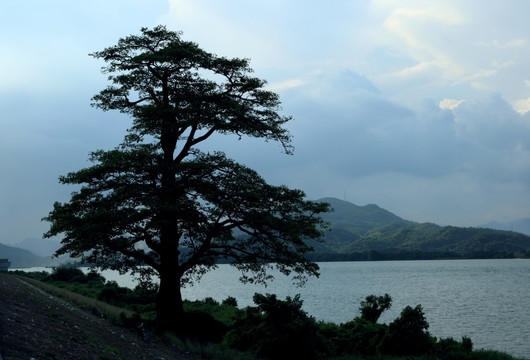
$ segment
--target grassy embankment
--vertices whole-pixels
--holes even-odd
[[[236,360],[255,360],[253,356],[231,349],[221,344],[199,341],[191,337],[180,337],[171,333],[157,334],[148,326],[154,318],[154,304],[142,305],[145,301],[150,301],[154,298],[150,296],[144,301],[134,301],[134,299],[145,295],[145,291],[139,290],[133,291],[129,289],[118,287],[115,283],[105,282],[103,278],[94,274],[84,275],[81,271],[71,270],[65,271],[56,271],[51,275],[45,272],[28,273],[20,271],[9,272],[8,274],[49,294],[59,298],[79,308],[110,321],[116,325],[128,328],[135,333],[137,325],[141,322],[148,324],[147,329],[149,336],[157,336],[163,341],[179,348],[182,352],[195,354],[203,359]],[[215,302],[207,301],[185,302],[185,308],[187,312],[207,311],[228,324],[233,323],[234,315],[236,310],[233,306],[214,304]],[[119,306],[97,299],[108,293],[122,294],[110,302],[119,304]],[[140,308],[143,312],[137,313]]]
[[[423,359],[456,360],[518,360],[512,356],[496,351],[472,349],[471,339],[464,338],[460,341],[449,339],[437,339],[429,335],[426,330],[428,326],[420,307],[404,309],[400,318],[396,319],[390,326],[358,318],[341,325],[317,322],[301,310],[302,303],[298,298],[279,300],[273,295],[257,295],[253,298],[257,306],[240,310],[234,297],[219,303],[210,298],[195,302],[185,301],[188,324],[185,336],[166,333],[161,335],[163,339],[177,345],[182,349],[212,359],[253,359],[259,356],[271,359],[292,359],[302,355],[307,359],[362,360],[375,358],[384,360]],[[85,275],[78,269],[56,269],[53,274],[39,273],[26,274],[18,272],[17,276],[24,275],[23,280],[51,294],[62,298],[80,307],[122,326],[135,327],[140,322],[151,324],[155,316],[154,302],[156,290],[138,288],[134,290],[119,287],[116,283],[108,282],[95,272]]]

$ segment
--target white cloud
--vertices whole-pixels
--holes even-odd
[[[512,60],[502,61],[493,60],[492,63],[493,66],[498,69],[501,69],[516,65],[516,62]]]
[[[526,47],[528,43],[526,39],[514,39],[509,41],[503,46],[509,48],[522,47]]]
[[[461,100],[444,98],[439,104],[440,109],[448,109],[452,110],[457,108],[460,104],[464,102],[466,100]]]
[[[385,22],[386,28],[404,42],[396,43],[396,46],[406,46],[407,52],[420,62],[427,62],[439,64],[437,66],[447,67],[451,60],[449,55],[439,41],[440,31],[446,31],[449,36],[451,33],[450,28],[461,25],[466,21],[464,16],[456,9],[450,6],[439,3],[411,2],[413,4],[404,5],[400,2],[395,2],[391,3],[387,3],[387,9],[390,13]]]
[[[426,2],[420,0],[394,1],[378,0],[372,2],[374,9],[384,17],[377,39],[386,46],[414,59],[414,65],[408,64],[399,69],[393,69],[392,76],[376,76],[378,88],[391,92],[397,98],[404,88],[423,93],[434,98],[450,92],[451,88],[456,88],[460,97],[467,97],[462,91],[481,92],[483,96],[490,92],[501,92],[510,102],[528,96],[521,84],[515,83],[530,72],[526,59],[528,55],[528,30],[527,20],[524,14],[529,10],[530,5],[523,2],[515,2],[507,6],[500,1],[495,0],[480,5],[476,2],[464,2],[451,0]],[[448,90],[441,93],[433,89],[444,87]],[[423,80],[413,76],[422,73]]]
[[[407,77],[409,76],[413,76],[417,75],[434,68],[438,65],[437,64],[436,62],[423,61],[414,66],[403,69],[396,73],[397,76]]]
[[[503,48],[519,48],[524,47],[528,44],[526,39],[518,38],[520,39],[515,39],[509,40],[505,42],[502,42],[496,39],[494,39],[490,41],[478,41],[476,44],[480,46],[488,47]]]
[[[522,99],[512,102],[512,106],[516,112],[517,111],[519,114],[523,115],[530,111],[530,98],[526,98],[528,99]]]
[[[494,69],[490,69],[486,70],[480,70],[475,73],[471,74],[468,75],[454,82],[454,85],[456,85],[464,83],[476,83],[478,79],[479,80],[490,77],[496,75],[498,71]]]
[[[277,92],[280,91],[298,87],[305,85],[307,82],[301,79],[290,79],[292,80],[287,80],[279,83],[275,83],[267,85],[266,88],[268,90]]]

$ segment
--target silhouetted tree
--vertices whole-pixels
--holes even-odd
[[[392,299],[389,294],[384,294],[386,295],[380,296],[370,295],[366,297],[364,301],[361,301],[359,310],[361,311],[361,317],[369,322],[376,323],[379,318],[383,312],[391,307]]]
[[[431,338],[428,331],[429,325],[426,319],[421,304],[413,308],[408,306],[403,309],[399,317],[389,324],[389,328],[387,333],[380,344],[381,353],[386,354],[401,356],[406,355],[417,355],[428,354],[434,350],[435,339]]]
[[[293,272],[295,280],[304,281],[307,275],[318,275],[318,266],[304,257],[311,249],[304,240],[321,237],[324,225],[318,214],[328,210],[328,205],[304,200],[305,194],[301,191],[267,184],[256,172],[228,158],[221,152],[205,153],[198,148],[215,134],[255,137],[279,142],[287,153],[292,153],[291,136],[283,125],[292,118],[278,114],[280,104],[278,95],[264,89],[265,81],[249,75],[252,71],[246,59],[220,57],[204,51],[194,43],[181,40],[180,34],[159,26],[152,29],[141,28],[141,35],[121,38],[116,45],[90,55],[106,62],[102,72],[109,74],[111,85],[95,96],[93,105],[103,110],[117,110],[131,116],[133,121],[123,143],[111,151],[97,150],[91,156],[92,166],[60,177],[62,184],[82,185],[67,203],[55,203],[53,209],[45,219],[52,224],[45,236],[65,235],[57,255],[66,253],[98,266],[123,271],[133,270],[146,281],[156,275],[160,281],[157,303],[157,318],[160,326],[179,324],[183,317],[181,286],[195,279],[214,267],[218,259],[229,259],[243,274],[242,281],[266,282],[271,279],[269,270],[273,265],[287,276]]]

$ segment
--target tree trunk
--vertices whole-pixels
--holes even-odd
[[[164,171],[162,173],[162,178],[161,207],[159,216],[160,224],[160,282],[157,300],[157,324],[160,330],[178,330],[182,328],[183,316],[183,308],[180,283],[182,274],[179,265],[179,240],[181,236],[176,219],[178,218],[178,210],[176,210],[176,206],[178,199],[175,175],[171,165],[172,158],[166,159]]]
[[[184,314],[180,283],[180,276],[177,271],[178,264],[166,264],[169,266],[164,266],[160,274],[160,282],[156,305],[157,319],[157,326],[159,331],[170,330],[177,331],[181,331],[183,327]]]
[[[184,315],[180,284],[181,276],[179,265],[179,240],[181,235],[177,224],[178,212],[176,208],[179,198],[179,194],[174,165],[174,153],[178,139],[175,130],[175,119],[167,114],[162,120],[160,143],[163,153],[163,158],[161,164],[161,192],[160,200],[162,205],[160,209],[160,241],[161,245],[160,259],[161,265],[159,290],[157,300],[157,324],[160,330],[175,330],[180,331],[183,327]],[[168,92],[167,78],[165,78],[162,85],[164,107],[170,108]]]
[[[162,180],[163,190],[163,197],[162,202],[165,203],[160,213],[161,226],[160,233],[160,270],[159,274],[160,278],[159,290],[157,300],[157,322],[160,330],[178,330],[182,328],[183,315],[183,308],[180,283],[182,274],[179,265],[179,242],[180,236],[178,226],[176,220],[178,215],[175,212],[175,205],[177,202],[177,198],[173,184],[175,180],[173,175],[170,171],[168,176],[166,173]]]

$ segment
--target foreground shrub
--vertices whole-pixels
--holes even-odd
[[[244,318],[237,322],[231,331],[227,334],[226,341],[229,346],[240,350],[249,352],[259,357],[282,360],[283,359],[319,359],[321,355],[327,351],[324,341],[320,334],[316,321],[311,317],[307,316],[306,312],[301,309],[303,303],[298,294],[293,298],[287,297],[285,301],[278,300],[275,295],[269,295],[255,294],[253,299],[257,307],[248,307]]]
[[[386,294],[382,296],[368,295],[365,300],[360,303],[360,307],[359,309],[361,313],[361,318],[372,323],[376,323],[379,318],[383,312],[391,307],[392,299],[389,294]]]
[[[154,304],[156,300],[156,289],[149,289],[138,286],[133,290],[124,287],[120,287],[115,281],[108,281],[101,289],[97,297],[99,300],[107,302],[114,305],[130,308],[132,310],[140,313],[154,310]]]
[[[413,308],[408,306],[402,310],[401,315],[390,324],[387,332],[382,340],[380,347],[381,353],[385,354],[401,356],[408,355],[419,355],[428,354],[433,351],[434,342],[427,330],[429,325],[425,318],[421,304]]]
[[[451,338],[442,339],[437,342],[435,346],[435,352],[438,360],[459,360],[468,359],[469,355],[472,351],[472,343],[470,338],[463,337],[461,343]]]
[[[517,360],[516,358],[508,354],[497,351],[491,350],[477,350],[475,351],[474,351],[465,358],[465,360]],[[521,360],[523,359],[518,359]]]
[[[387,294],[381,296],[369,295],[361,303],[359,309],[362,315],[353,320],[339,325],[331,323],[319,323],[321,334],[328,342],[328,347],[333,355],[338,355],[354,354],[365,356],[373,356],[377,354],[379,345],[387,331],[388,326],[384,324],[377,324],[377,321],[383,312],[391,307],[392,298]]]
[[[66,266],[61,266],[59,267],[54,267],[52,273],[44,280],[47,281],[72,282],[84,283],[88,282],[88,281],[84,273],[79,268]]]
[[[234,307],[237,307],[238,305],[237,301],[235,297],[230,296],[223,300],[222,303],[224,305],[230,306]]]
[[[217,320],[211,315],[208,313],[199,311],[184,312],[184,317],[183,324],[176,329],[177,334],[186,338],[190,338],[196,341],[203,343],[214,342],[216,343],[221,342],[227,331],[227,327],[221,322]]]
[[[352,354],[359,354],[367,356],[371,356],[376,355],[378,347],[386,333],[388,326],[374,323],[361,318],[357,318],[352,321],[342,325],[341,330],[342,337],[340,339],[339,348],[342,352]]]

